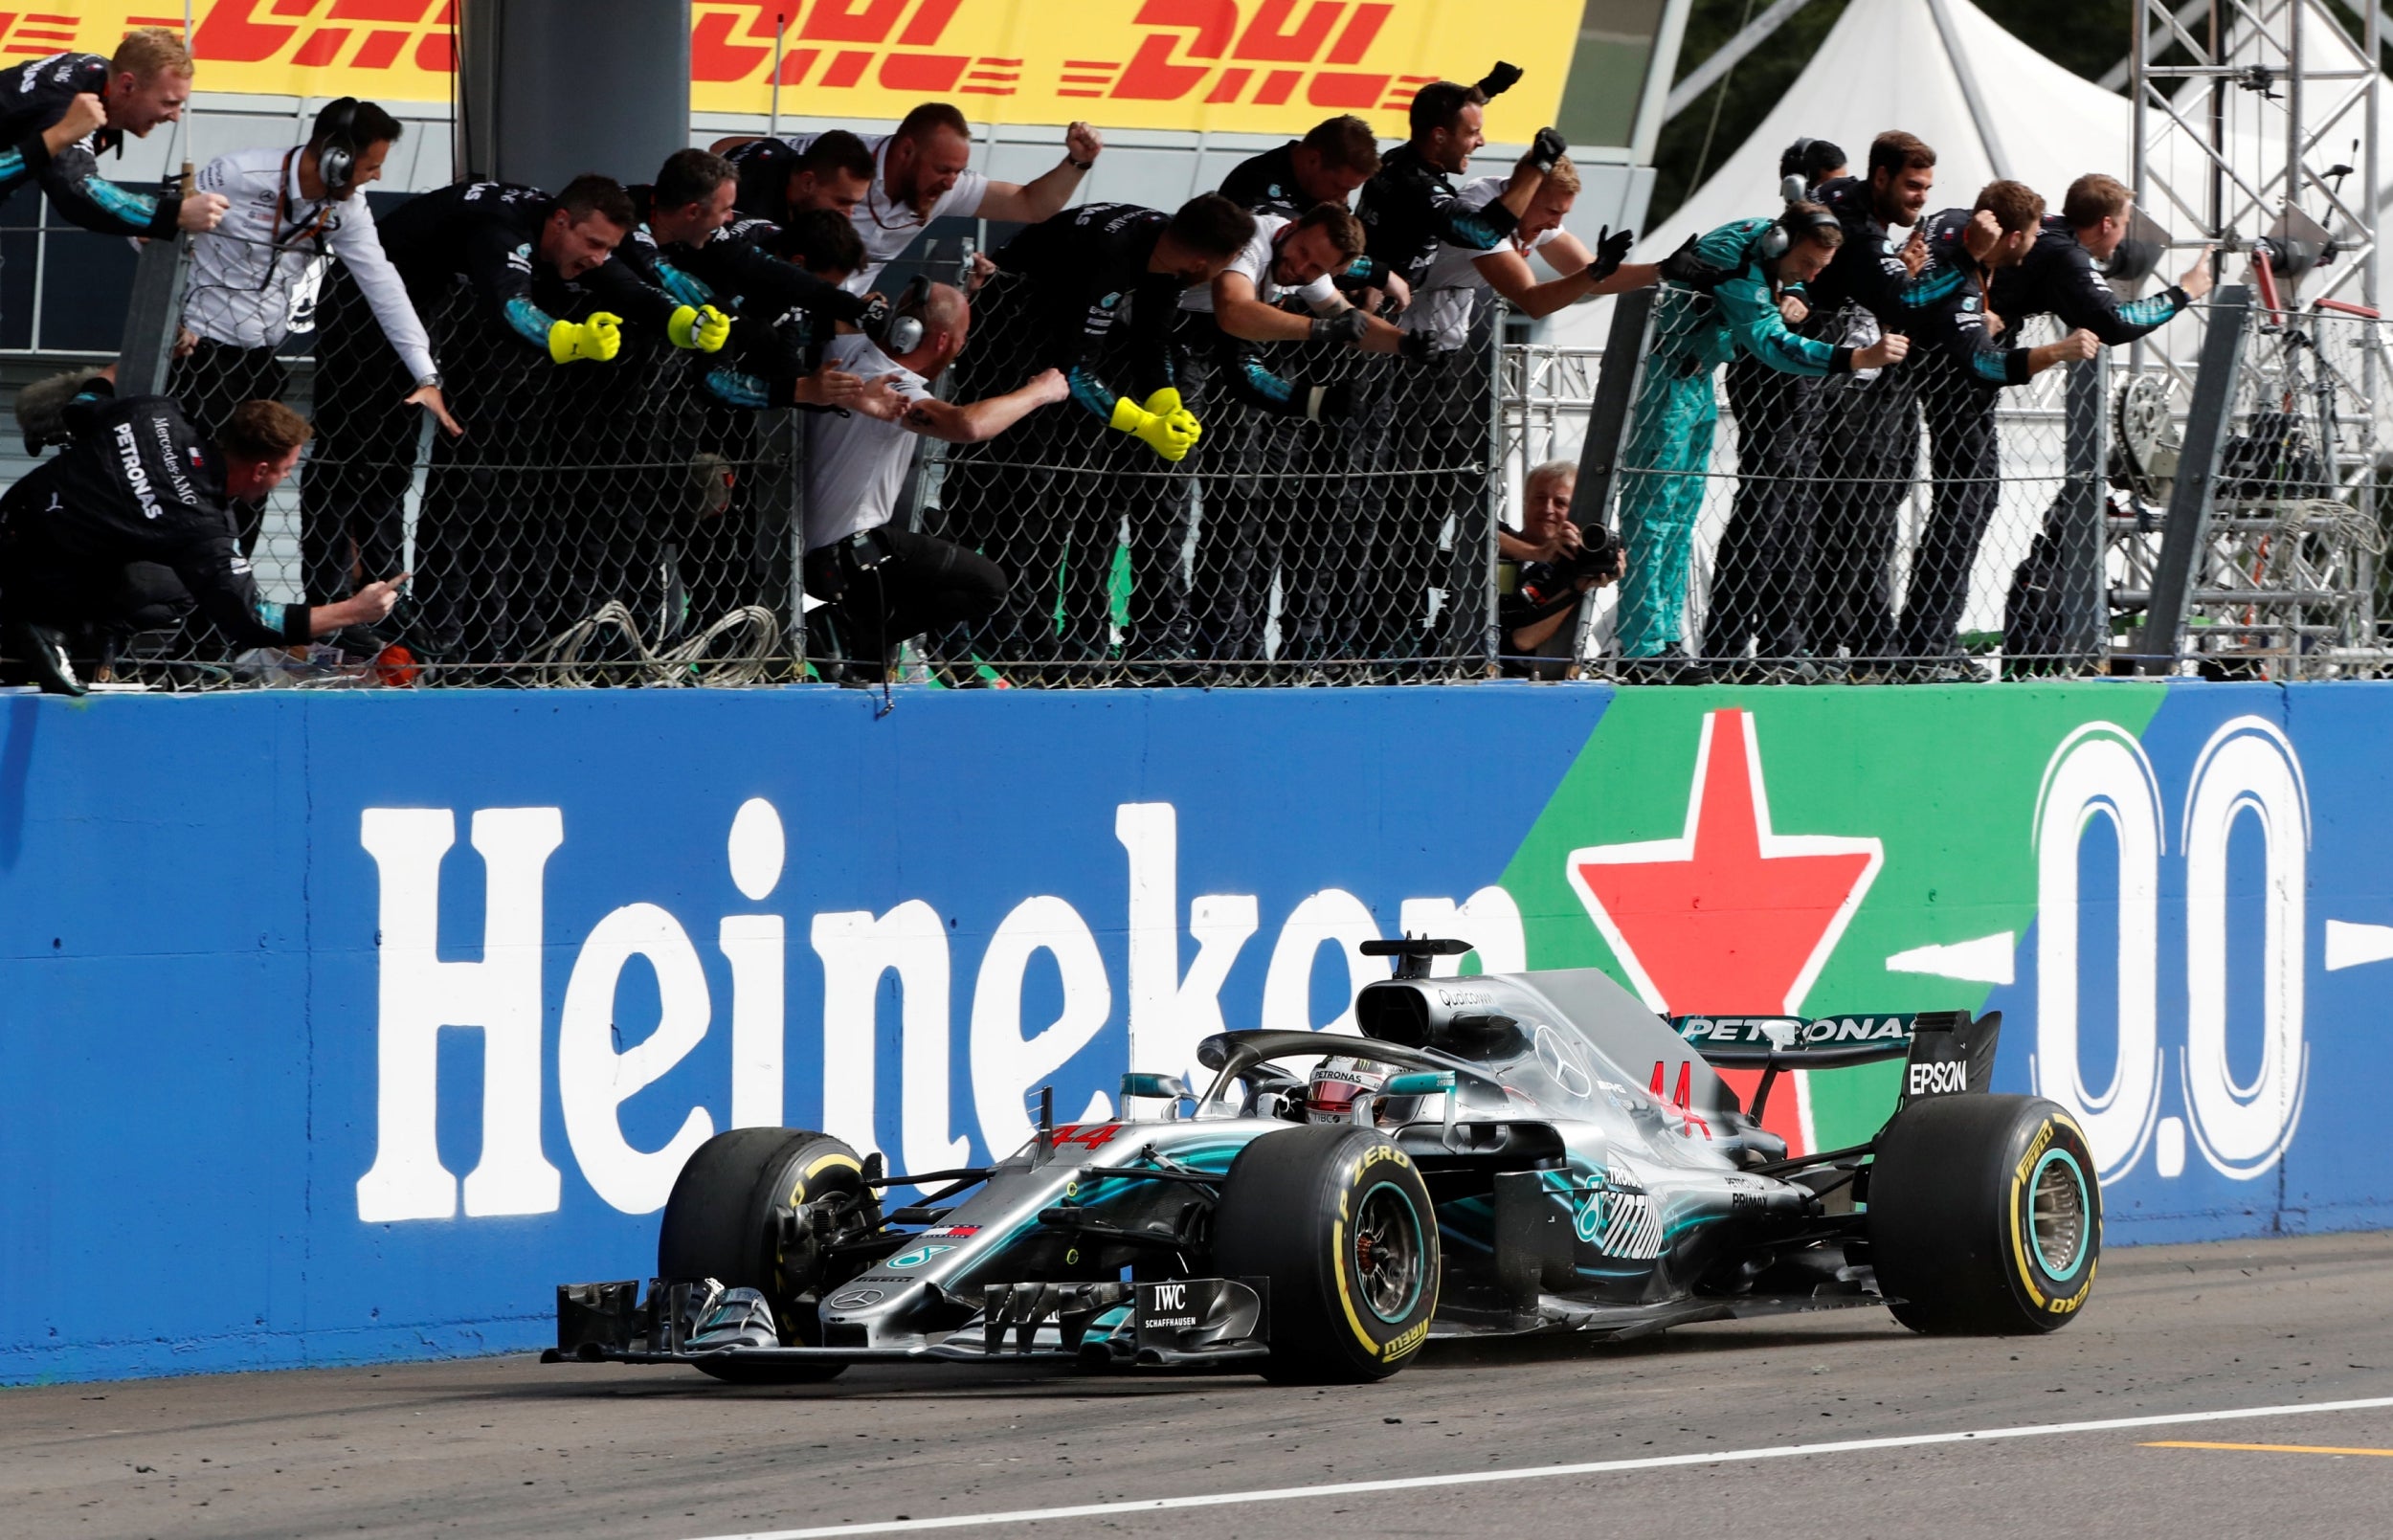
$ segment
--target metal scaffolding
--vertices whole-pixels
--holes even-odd
[[[2109,520],[2108,571],[2113,608],[2147,617],[2133,652],[2163,670],[2189,658],[2205,672],[2286,679],[2382,671],[2393,659],[2379,615],[2383,529],[2378,497],[2384,327],[2379,320],[2379,228],[2386,171],[2379,157],[2382,11],[2372,3],[2357,7],[2359,36],[2327,0],[2137,0],[2133,37],[2134,185],[2141,234],[2186,253],[2213,245],[2251,263],[2252,303],[2209,305],[2203,325],[2248,328],[2239,348],[2137,343],[2120,425],[2128,500]],[[2218,472],[2173,487],[2148,475],[2156,453],[2174,465],[2180,444],[2215,444]],[[2197,362],[2232,370],[2232,379],[2197,380]]]

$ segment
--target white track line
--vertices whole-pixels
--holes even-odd
[[[829,1540],[833,1537],[921,1531],[1398,1491],[1619,1472],[2120,1430],[2393,1408],[2393,1396],[2319,1403],[2281,1405],[1745,1449],[1289,1487],[750,1532],[706,1537],[710,1540]]]

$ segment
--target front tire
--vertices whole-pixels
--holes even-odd
[[[777,1127],[727,1130],[703,1144],[682,1170],[664,1210],[659,1239],[658,1276],[672,1282],[713,1278],[727,1287],[753,1287],[771,1303],[785,1342],[812,1345],[816,1302],[824,1288],[839,1281],[826,1273],[819,1243],[834,1238],[817,1233],[820,1222],[835,1214],[846,1219],[839,1232],[879,1229],[879,1202],[862,1181],[862,1163],[851,1147],[824,1133]],[[846,1368],[845,1363],[738,1362],[734,1353],[720,1362],[702,1362],[698,1367],[715,1377],[736,1383],[799,1383],[829,1379]],[[782,1238],[792,1216],[803,1217],[805,1238],[794,1246]]]
[[[1878,1142],[1868,1186],[1868,1236],[1878,1283],[1898,1321],[1930,1334],[2003,1335],[2053,1331],[2074,1320],[2091,1291],[2101,1244],[2101,1194],[2086,1135],[2054,1103],[2029,1096],[1964,1094],[1919,1101],[1902,1108]]]
[[[1273,1379],[1303,1382],[1375,1380],[1396,1373],[1425,1341],[1437,1303],[1441,1261],[1435,1210],[1412,1159],[1376,1129],[1325,1125],[1271,1132],[1248,1144],[1232,1163],[1214,1219],[1214,1255],[1221,1277],[1268,1280],[1271,1356],[1266,1373]]]

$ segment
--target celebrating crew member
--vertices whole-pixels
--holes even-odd
[[[1594,253],[1561,226],[1582,187],[1575,166],[1566,155],[1554,162],[1516,225],[1490,249],[1443,242],[1399,323],[1402,330],[1435,352],[1463,347],[1480,294],[1492,291],[1532,320],[1546,317],[1577,301],[1649,286],[1658,281],[1659,268],[1650,264],[1621,265],[1635,238],[1634,232],[1602,230]],[[1482,210],[1497,202],[1509,185],[1504,178],[1477,178],[1458,192],[1456,202],[1466,210]],[[1532,251],[1559,277],[1538,282],[1528,258]]]
[[[1335,288],[1337,278],[1360,258],[1365,237],[1358,220],[1339,203],[1323,202],[1294,220],[1275,212],[1257,215],[1255,234],[1225,270],[1180,300],[1185,313],[1213,324],[1214,337],[1191,348],[1189,398],[1204,404],[1209,383],[1222,381],[1229,394],[1276,417],[1335,422],[1353,410],[1353,381],[1313,374],[1291,382],[1265,366],[1261,345],[1309,342],[1341,350],[1394,352],[1402,339],[1394,325],[1351,304]],[[1353,543],[1316,527],[1295,528],[1285,500],[1253,494],[1254,482],[1244,475],[1208,492],[1190,568],[1192,636],[1208,658],[1247,662],[1261,658],[1273,571],[1281,572],[1285,611],[1293,634],[1317,625],[1329,570]],[[1242,436],[1231,458],[1250,474],[1298,455],[1294,436],[1275,421],[1241,419]]]
[[[1103,150],[1102,137],[1089,124],[1077,121],[1066,127],[1064,158],[1058,166],[1028,184],[1000,183],[970,168],[973,137],[963,114],[950,103],[931,101],[913,108],[891,134],[868,141],[876,171],[852,215],[867,253],[867,264],[848,281],[853,292],[867,293],[883,266],[900,257],[937,219],[952,217],[1036,225],[1061,212]],[[740,143],[727,140],[714,146],[742,168],[744,181],[772,181],[772,165],[790,166],[811,146],[813,139],[759,139]],[[743,212],[765,213],[768,210],[743,207]]]
[[[1016,580],[1006,612],[1013,637],[993,643],[1016,658],[1067,661],[1102,656],[1112,644],[1108,574],[1126,512],[1131,529],[1132,638],[1155,645],[1182,623],[1185,590],[1177,575],[1185,525],[1182,484],[1154,477],[1146,452],[1176,463],[1198,442],[1202,425],[1179,397],[1173,334],[1182,291],[1210,283],[1254,236],[1255,218],[1218,194],[1206,193],[1172,213],[1122,204],[1085,205],[1022,231],[995,254],[1000,273],[983,321],[999,334],[989,366],[1014,371],[1013,359],[1062,370],[1082,412],[1053,421],[1046,431],[1066,442],[1058,449],[1096,469],[1111,463],[1125,474],[1099,498],[1063,507],[1043,493],[1041,475],[1005,469],[995,457],[968,455],[942,493],[943,509],[959,540],[997,559]],[[995,394],[1013,387],[1020,375],[982,374],[974,365],[967,394]],[[1126,455],[1107,430],[1135,438],[1145,449]],[[1126,376],[1129,393],[1118,394],[1107,375]]]
[[[276,354],[289,332],[295,290],[307,274],[328,264],[316,307],[320,326],[356,325],[353,310],[364,307],[387,343],[408,388],[398,399],[427,411],[453,435],[460,430],[448,413],[426,328],[382,247],[365,188],[378,179],[402,124],[374,103],[343,97],[321,110],[306,144],[294,147],[261,146],[222,155],[200,169],[195,186],[228,200],[222,224],[193,244],[182,324],[195,338],[190,353],[175,363],[168,389],[205,435],[212,436],[235,407],[247,399],[281,399],[289,373]],[[243,550],[254,548],[257,530],[243,531]]]
[[[2046,209],[2041,195],[2017,181],[1999,180],[1984,187],[1972,210],[1945,210],[1923,226],[1933,270],[1959,274],[1965,284],[1931,312],[1923,328],[1930,356],[1921,368],[1918,398],[1927,421],[1930,459],[1935,478],[1934,509],[1913,556],[1896,643],[1913,678],[1976,680],[1980,675],[1961,658],[1955,635],[1964,610],[1977,552],[2001,495],[1999,446],[1995,418],[1996,392],[2062,362],[2095,358],[2101,345],[2092,330],[2074,329],[2059,342],[2027,347],[1999,346],[1990,335],[1986,298],[1998,271],[2017,266],[2038,240]],[[1999,228],[1999,239],[1981,256],[1972,250],[1967,237],[1990,223]]]
[[[165,28],[141,28],[126,33],[111,58],[81,53],[54,54],[0,72],[0,200],[29,180],[38,182],[60,215],[85,229],[108,234],[159,235],[212,230],[224,212],[225,200],[214,192],[139,191],[97,176],[97,151],[118,146],[123,136],[145,137],[155,126],[179,121],[191,90],[194,64],[182,40]]]
[[[743,217],[767,219],[782,226],[807,209],[830,208],[849,217],[870,190],[878,167],[872,151],[860,137],[845,129],[832,129],[799,142],[770,138],[735,137],[718,142],[711,149],[732,161],[740,174],[735,205]]]
[[[2116,346],[2149,334],[2204,297],[2212,288],[2211,251],[2206,246],[2179,282],[2153,296],[2123,303],[2095,264],[2109,262],[2129,231],[2133,215],[2133,193],[2113,177],[2091,172],[2070,184],[2059,215],[2046,215],[2028,252],[2015,264],[1996,272],[1988,308],[2014,325],[2031,315],[2052,314],[2067,327],[2088,329],[2103,344]]]
[[[970,305],[959,289],[933,283],[910,309],[921,329],[915,345],[891,356],[862,333],[843,334],[829,343],[826,365],[867,380],[854,412],[810,414],[806,432],[805,583],[808,592],[822,600],[853,677],[873,682],[884,679],[891,650],[910,636],[979,621],[995,613],[1006,597],[1006,575],[993,560],[952,541],[890,526],[919,436],[965,445],[995,437],[1040,406],[1062,400],[1069,391],[1060,370],[1046,369],[1014,391],[961,406],[936,398],[929,389],[964,346],[971,321]]]
[[[1818,667],[1802,658],[1817,500],[1813,494],[1821,450],[1817,425],[1822,379],[1782,373],[1741,352],[1723,370],[1723,387],[1736,429],[1738,479],[1730,519],[1713,557],[1702,651],[1716,671],[1742,658],[1750,642],[1761,659],[1776,659],[1797,679],[1814,677]],[[1824,305],[1815,308],[1791,293],[1781,300],[1781,314],[1791,328],[1816,339],[1866,346],[1880,335],[1874,317]],[[1804,196],[1847,174],[1842,147],[1823,140],[1801,137],[1782,151],[1778,167],[1782,188],[1800,188]]]
[[[291,473],[311,432],[303,418],[277,402],[249,401],[231,413],[212,441],[199,434],[175,402],[162,395],[119,399],[95,380],[67,409],[69,439],[63,452],[30,470],[0,500],[0,606],[11,650],[52,692],[80,695],[87,686],[74,660],[96,641],[103,654],[135,631],[169,627],[195,607],[238,645],[283,648],[388,615],[404,576],[369,583],[337,603],[284,605],[262,599],[249,562],[238,548],[234,502],[261,501]]]
[[[1551,167],[1567,150],[1562,137],[1553,127],[1539,128],[1531,151],[1517,164],[1499,197],[1475,209],[1463,203],[1450,178],[1467,170],[1471,154],[1485,144],[1484,108],[1487,101],[1518,80],[1520,70],[1503,62],[1473,87],[1443,80],[1421,87],[1407,109],[1411,139],[1383,158],[1379,170],[1363,184],[1359,212],[1369,236],[1367,253],[1376,266],[1394,272],[1417,289],[1443,243],[1490,252],[1513,231]]]
[[[1908,339],[1897,333],[1859,350],[1800,336],[1787,328],[1778,304],[1788,288],[1816,279],[1847,237],[1836,216],[1820,204],[1798,200],[1777,219],[1740,219],[1699,237],[1683,262],[1676,255],[1662,270],[1671,280],[1658,302],[1651,347],[1645,360],[1623,470],[1620,530],[1627,551],[1619,626],[1621,654],[1632,662],[1631,676],[1666,681],[1689,677],[1683,666],[1683,619],[1688,569],[1716,415],[1712,373],[1739,349],[1784,372],[1825,375],[1894,364],[1909,352]]]
[[[1381,167],[1375,134],[1363,119],[1346,114],[1317,123],[1300,140],[1293,140],[1242,161],[1229,172],[1219,189],[1222,195],[1256,213],[1295,217],[1324,203],[1347,208],[1357,190]]]
[[[1794,584],[1780,602],[1801,614],[1801,650],[1825,659],[1842,648],[1855,659],[1884,659],[1894,648],[1891,618],[1892,549],[1900,505],[1908,493],[1919,437],[1915,376],[1912,370],[1864,371],[1823,385],[1817,434],[1822,464],[1812,491],[1812,547],[1808,563],[1790,553],[1778,564]],[[1827,269],[1805,287],[1809,308],[1838,318],[1822,331],[1860,348],[1888,332],[1907,333],[1923,313],[1956,294],[1963,281],[1957,273],[1928,268],[1925,243],[1916,228],[1935,181],[1935,151],[1914,135],[1891,129],[1873,138],[1861,177],[1829,177],[1813,193],[1842,223],[1845,240]],[[1742,651],[1734,623],[1744,606],[1733,602],[1716,650],[1725,655]],[[1979,256],[1991,249],[1993,234],[1975,226],[1964,237]],[[1912,237],[1898,248],[1889,239],[1889,226],[1913,226]],[[1773,651],[1786,645],[1787,622],[1775,618]]]

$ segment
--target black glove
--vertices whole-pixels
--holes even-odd
[[[1732,270],[1712,265],[1696,254],[1700,236],[1690,234],[1679,248],[1658,265],[1660,277],[1687,287],[1709,293],[1721,282],[1734,276]]]
[[[1510,88],[1523,78],[1523,70],[1508,62],[1498,61],[1485,77],[1477,82],[1476,89],[1488,99],[1493,99]]]
[[[1315,319],[1310,323],[1309,340],[1317,343],[1345,344],[1358,343],[1368,330],[1367,318],[1359,309],[1350,308],[1334,316]]]
[[[858,299],[855,313],[840,318],[869,334],[877,332],[884,326],[892,309],[891,303],[885,295],[874,293]]]
[[[1607,226],[1601,229],[1594,259],[1586,270],[1590,281],[1599,283],[1617,272],[1635,241],[1635,231],[1626,229],[1615,234]]]
[[[1307,420],[1320,422],[1343,420],[1353,414],[1354,408],[1354,386],[1353,381],[1339,381],[1329,385],[1311,387],[1308,394]]]
[[[1407,332],[1401,338],[1398,350],[1400,357],[1415,364],[1430,364],[1443,357],[1449,350],[1437,347],[1431,334],[1424,332]]]
[[[1555,128],[1548,126],[1539,129],[1532,142],[1529,157],[1541,172],[1551,172],[1555,163],[1567,155],[1568,144]]]

